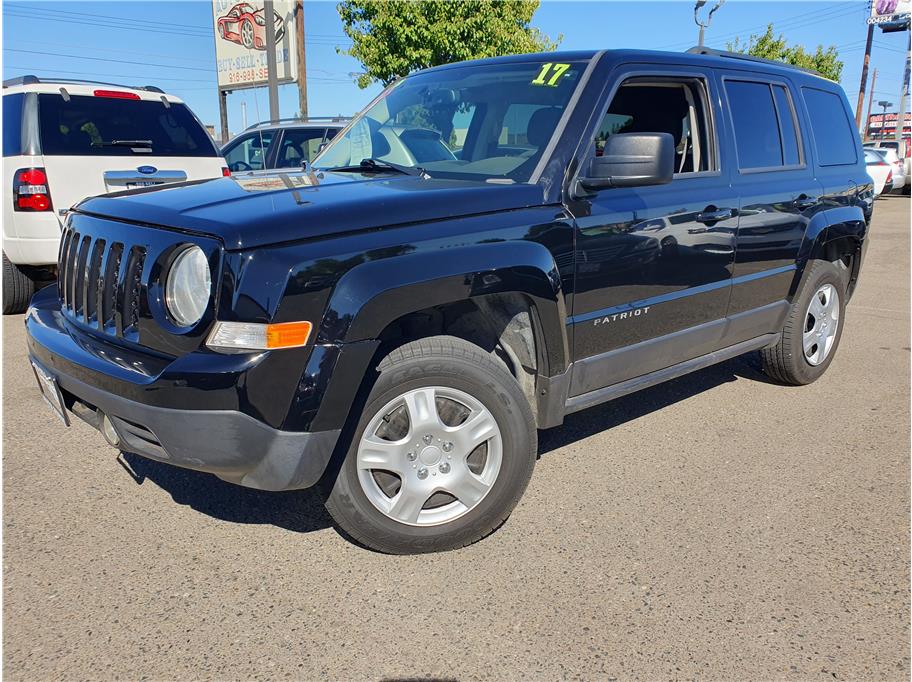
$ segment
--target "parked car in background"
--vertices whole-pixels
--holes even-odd
[[[874,190],[875,198],[880,197],[884,192],[889,193],[893,188],[893,167],[885,160],[883,156],[873,149],[866,148],[864,152],[866,167],[868,173],[874,181]]]
[[[102,83],[24,76],[3,82],[3,184],[14,196],[3,205],[3,313],[24,312],[37,283],[52,276],[57,263],[61,221],[71,206],[88,196],[165,183],[219,177],[228,173],[221,154],[201,123],[181,100],[153,86],[133,87]]]
[[[904,158],[901,153],[899,144],[894,141],[881,141],[865,143],[865,149],[871,149],[884,156],[885,160],[892,166],[894,179],[893,187],[893,191],[898,193],[909,194],[912,183],[912,167],[910,167],[910,158],[907,154]]]
[[[325,144],[347,125],[348,120],[341,117],[326,117],[328,118],[284,119],[274,122],[264,122],[251,126],[228,142],[222,148],[222,153],[231,172],[235,173],[280,168],[300,168],[305,161],[311,161]]]

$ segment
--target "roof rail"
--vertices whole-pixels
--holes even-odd
[[[743,53],[720,50],[703,46],[694,46],[687,50],[686,53],[721,57],[741,60],[797,70],[824,78],[827,78],[815,70],[789,64],[785,62],[758,57]]]
[[[320,122],[345,122],[349,120],[349,117],[339,115],[337,116],[311,116],[303,118],[297,117],[293,117],[281,118],[268,121],[262,121],[248,126],[244,131],[277,124],[294,122],[297,123]]]
[[[40,78],[31,74],[8,79],[3,81],[3,88],[22,85],[45,84],[77,84],[100,85],[127,88],[136,90],[140,90],[164,94],[164,91],[157,87],[149,85],[141,86],[128,85],[83,79],[60,78],[54,77],[46,77]]]

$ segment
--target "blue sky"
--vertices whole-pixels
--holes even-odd
[[[75,1],[3,2],[3,79],[29,73],[137,84],[154,84],[183,98],[206,124],[218,124],[211,2],[193,0],[148,2],[141,0],[95,2]],[[692,21],[693,0],[666,2],[637,1],[543,2],[532,23],[553,38],[563,33],[562,49],[631,48],[683,50],[697,42],[697,28]],[[706,39],[707,45],[724,48],[726,41],[763,31],[769,21],[790,40],[812,49],[818,44],[837,45],[845,66],[842,82],[854,107],[857,98],[866,31],[867,1],[855,0],[845,2],[729,0],[715,15]],[[356,60],[336,53],[336,48],[349,46],[333,2],[305,0],[309,108],[312,115],[350,114],[360,109],[379,91],[379,85],[360,90],[349,75],[362,69]],[[898,102],[908,33],[883,34],[875,30],[872,66],[879,69],[875,98]],[[246,102],[248,123],[268,117],[268,95],[263,88],[229,94],[229,128],[235,133],[242,129],[241,102]],[[280,114],[292,117],[297,111],[297,90],[292,84],[280,87]]]

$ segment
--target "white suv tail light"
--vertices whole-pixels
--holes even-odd
[[[27,211],[36,212],[53,211],[46,172],[44,168],[26,168],[17,170],[14,176],[13,187],[14,211]]]

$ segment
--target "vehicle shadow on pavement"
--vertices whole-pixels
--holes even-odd
[[[234,523],[253,524],[269,524],[303,534],[336,526],[324,507],[322,496],[316,488],[285,492],[260,491],[225,482],[210,474],[176,467],[124,452],[122,457],[132,470],[131,474],[139,485],[149,480],[170,494],[175,502],[217,519]],[[579,440],[620,425],[739,378],[768,382],[760,367],[759,354],[752,353],[568,416],[562,426],[539,433],[539,457]]]
[[[587,409],[567,416],[562,426],[539,432],[539,458],[553,451],[600,432],[613,428],[704,392],[722,384],[735,381],[740,378],[767,383],[772,383],[762,371],[759,353],[750,353],[710,367]]]
[[[133,453],[123,453],[123,458],[133,471],[134,478],[140,485],[148,480],[168,492],[176,503],[186,505],[199,512],[220,520],[245,524],[269,524],[291,531],[304,533],[322,530],[333,525],[331,519],[325,509],[319,491],[315,489],[281,492],[260,491],[225,482],[210,474],[181,468],[147,459]]]

